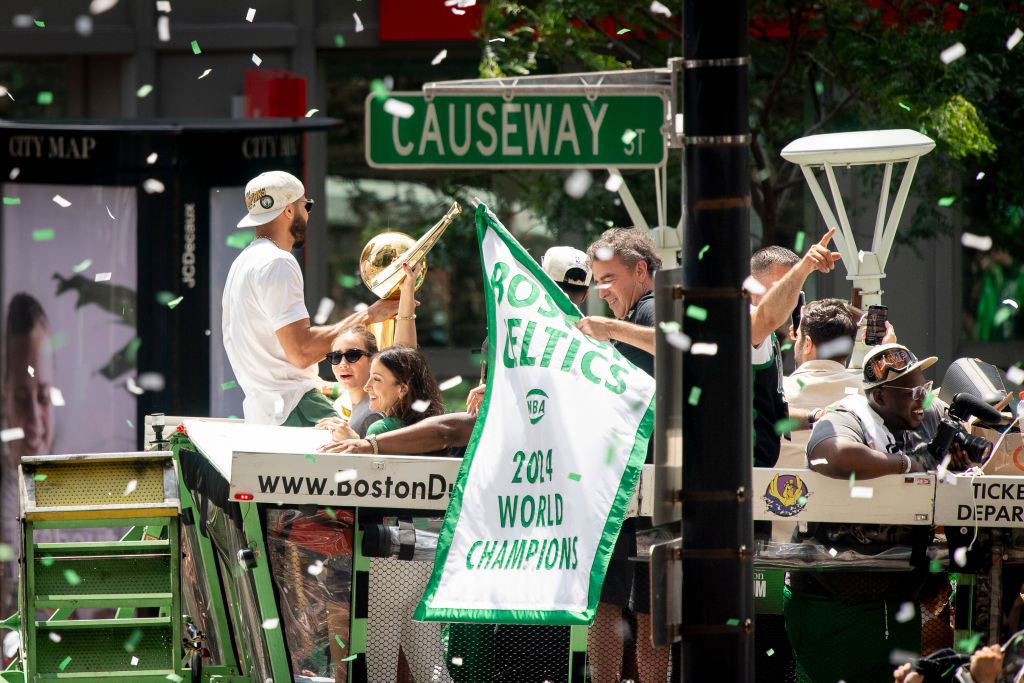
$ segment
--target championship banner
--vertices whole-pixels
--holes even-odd
[[[581,313],[482,203],[475,215],[484,274],[489,336],[487,391],[446,512],[430,582],[413,618],[418,620],[559,625],[582,625],[592,623],[611,554],[645,459],[653,425],[654,379],[622,357],[610,344],[589,338],[574,327]]]

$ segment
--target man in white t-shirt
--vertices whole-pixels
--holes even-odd
[[[308,216],[314,202],[305,196],[304,186],[297,177],[282,171],[269,171],[254,178],[246,186],[244,198],[249,212],[238,224],[238,228],[253,227],[256,237],[234,261],[227,277],[222,302],[222,326],[225,348],[236,378],[245,395],[243,406],[246,423],[311,427],[322,417],[336,416],[333,406],[318,390],[317,364],[325,355],[340,330],[348,326],[382,321],[397,314],[398,301],[381,300],[333,325],[312,327],[304,301],[302,272],[290,249],[304,245]]]

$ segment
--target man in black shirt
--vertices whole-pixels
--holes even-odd
[[[653,242],[642,229],[613,228],[606,231],[588,248],[587,253],[600,296],[610,307],[614,317],[588,316],[578,322],[577,327],[588,336],[609,341],[624,357],[653,377],[654,371],[655,322],[653,292],[653,273],[663,265]],[[652,647],[647,565],[629,561],[630,556],[636,556],[636,527],[639,520],[627,519],[624,523],[610,562],[588,645],[592,679],[596,683],[619,680],[623,648],[622,628],[623,608],[631,608],[637,620],[636,646],[637,666],[643,680],[666,680],[670,647]],[[653,438],[649,444],[647,462],[652,462]]]

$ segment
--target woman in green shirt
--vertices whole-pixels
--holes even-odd
[[[397,345],[386,349],[374,356],[371,363],[369,377],[364,387],[369,403],[369,409],[384,414],[385,418],[371,425],[367,431],[366,437],[374,451],[378,452],[375,435],[413,424],[427,417],[443,414],[444,410],[439,387],[422,354],[410,347]]]

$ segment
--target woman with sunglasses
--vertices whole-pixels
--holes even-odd
[[[331,429],[335,440],[364,437],[369,426],[385,416],[370,407],[364,387],[369,379],[371,358],[378,353],[377,341],[372,332],[362,325],[354,325],[341,330],[335,340],[331,351],[326,356],[341,389],[346,395],[340,396],[334,405],[339,414],[344,416],[343,407],[350,407],[350,414],[347,420],[340,417],[325,418],[318,423],[317,428]],[[417,336],[415,326],[415,283],[423,267],[421,263],[415,270],[403,264],[406,274],[399,286],[400,295],[395,327],[395,344],[416,348]]]

